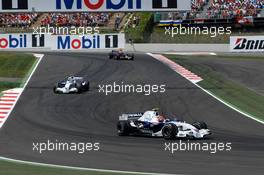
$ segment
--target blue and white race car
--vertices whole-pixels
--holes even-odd
[[[81,93],[89,90],[89,82],[84,80],[84,78],[80,77],[70,76],[64,80],[59,82],[55,85],[53,89],[54,93],[59,94],[64,94],[77,93]]]
[[[187,123],[182,121],[167,119],[163,116],[159,114],[157,110],[151,110],[144,113],[127,114],[123,114],[120,116],[117,125],[118,136],[126,136],[133,135],[144,136],[163,137],[164,139],[187,138],[204,138],[212,133],[207,127],[206,123],[202,122],[196,122],[192,124]]]

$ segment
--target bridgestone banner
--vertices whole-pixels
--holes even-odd
[[[191,10],[191,0],[0,0],[0,12],[43,12],[74,12],[78,11],[83,12],[122,12],[145,11],[187,11]]]
[[[81,50],[86,51],[84,50],[110,49],[125,48],[125,34],[100,34],[78,35],[60,35],[38,34],[30,34],[26,33],[24,34],[0,34],[0,50],[4,50],[17,49],[21,50],[34,49],[63,50]]]
[[[233,36],[235,37],[230,37],[230,51],[233,52],[264,52],[264,36]]]

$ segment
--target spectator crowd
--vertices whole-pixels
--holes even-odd
[[[260,14],[261,10],[264,10],[264,0],[192,0],[191,10],[187,17],[192,19],[197,18],[218,18],[216,19],[223,18],[221,19],[240,17],[251,16],[256,17]],[[202,13],[205,12],[207,13]]]
[[[262,0],[211,0],[210,5],[208,8],[207,15],[207,17],[212,18],[230,18],[248,16],[256,16],[261,12],[259,11],[264,10],[264,1]]]
[[[37,19],[39,15],[36,13],[18,13],[14,14],[10,13],[0,13],[0,27],[10,27],[23,28],[27,28],[31,26]]]
[[[41,18],[41,26],[45,26],[49,25],[55,27],[69,27],[73,26],[80,27],[84,27],[89,26],[93,27],[100,26],[105,26],[108,22],[110,18],[111,14],[107,13],[51,13],[49,14],[44,16],[42,20]]]
[[[38,25],[45,26],[49,25],[55,27],[72,27],[70,26],[83,27],[89,26],[93,27],[100,26],[105,26],[109,22],[110,18],[113,14],[109,13],[83,13],[48,13],[44,15],[37,13],[0,13],[0,27],[4,27],[27,28],[37,21],[41,15]],[[196,18],[233,18],[238,17],[251,16],[255,17],[260,15],[262,9],[264,11],[264,0],[191,0],[191,12],[181,14],[180,12],[176,12],[173,18],[193,19]],[[120,23],[119,18],[116,18],[115,27],[117,27]],[[133,23],[136,25],[139,20],[137,19],[133,19]]]

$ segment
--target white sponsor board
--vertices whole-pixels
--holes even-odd
[[[71,12],[76,11],[91,12],[106,11],[104,12],[141,11],[182,11],[191,10],[191,0],[0,0],[0,12],[23,12],[27,11],[44,12],[59,12],[64,11]]]
[[[60,35],[38,34],[32,34],[26,33],[24,34],[0,34],[0,50],[20,49],[24,50],[29,49],[41,49],[39,48],[54,50],[89,50],[102,49],[106,49],[125,48],[125,34],[99,34],[77,35]]]
[[[50,36],[45,35],[33,34],[25,33],[23,34],[0,34],[0,50],[5,49],[15,49],[40,48],[46,48],[50,46],[47,46],[47,41],[49,41]]]
[[[234,36],[230,37],[230,51],[233,52],[264,52],[264,36]]]
[[[51,50],[86,50],[101,49],[105,49],[124,48],[125,46],[125,35],[123,34],[92,34],[88,35],[56,35],[52,36],[51,41]]]

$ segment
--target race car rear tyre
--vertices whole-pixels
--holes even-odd
[[[164,138],[165,139],[169,140],[174,139],[176,138],[178,131],[178,127],[175,125],[171,123],[168,124],[167,124],[163,127],[162,131],[162,135]]]
[[[58,94],[57,88],[58,87],[54,86],[53,91],[55,94]]]
[[[200,130],[201,129],[207,129],[207,124],[205,122],[199,121],[201,122],[194,122],[192,125],[198,129]]]
[[[129,134],[129,123],[126,121],[119,121],[117,125],[118,135],[121,136],[128,136]]]

